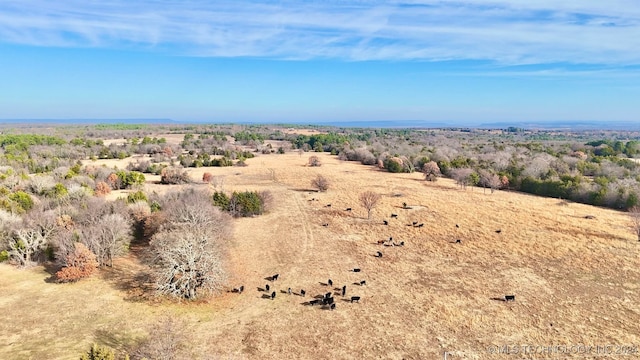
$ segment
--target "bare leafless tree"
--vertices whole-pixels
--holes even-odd
[[[452,169],[450,172],[451,177],[455,180],[456,180],[456,183],[464,189],[466,189],[466,186],[470,184],[471,180],[470,176],[473,172],[473,170],[469,168],[459,168],[455,169]]]
[[[34,258],[39,253],[48,245],[56,231],[55,215],[53,211],[40,207],[34,209],[23,218],[20,227],[13,223],[14,228],[8,240],[8,251],[10,259],[20,266],[30,266],[35,263]]]
[[[14,232],[14,238],[9,243],[9,248],[8,252],[10,259],[20,266],[30,266],[34,264],[33,259],[32,261],[34,255],[45,247],[48,239],[38,229],[30,229],[22,228],[24,229],[19,229]]]
[[[371,211],[378,205],[380,198],[381,200],[381,195],[377,193],[371,191],[368,191],[361,193],[359,197],[360,203],[367,211],[368,217],[366,218],[370,219],[371,213]]]
[[[479,179],[479,185],[483,187],[483,189],[490,188],[492,194],[497,188],[498,190],[501,186],[500,177],[496,174],[494,174],[487,170],[481,169],[478,171]]]
[[[133,353],[136,358],[164,360],[175,360],[188,358],[192,358],[191,354],[188,354],[189,343],[186,328],[184,323],[171,317],[162,318],[159,323],[153,325],[149,330],[149,335],[139,346]]]
[[[268,190],[266,190],[258,192],[258,196],[259,196],[262,208],[261,211],[262,213],[270,211],[274,204],[274,198],[272,192]]]
[[[634,231],[638,238],[638,241],[640,241],[640,206],[633,206],[629,211],[630,221],[632,230]]]
[[[329,182],[325,177],[321,175],[317,175],[316,178],[312,179],[311,184],[321,192],[327,191],[329,187],[330,183]]]
[[[316,167],[321,166],[321,162],[318,156],[313,155],[308,158],[308,165],[314,167]]]
[[[124,216],[119,213],[105,215],[95,224],[91,226],[87,226],[82,229],[82,236],[81,241],[87,245],[91,251],[95,254],[98,261],[101,266],[113,266],[113,258],[124,255],[127,251],[132,238],[132,224],[130,218]]]
[[[231,235],[231,221],[229,215],[221,212],[209,201],[209,197],[194,191],[189,191],[181,193],[171,194],[163,202],[162,207],[167,216],[167,224],[151,239],[151,249],[155,256],[154,267],[157,289],[159,293],[183,299],[193,299],[220,290],[226,279],[223,263],[225,250],[225,244]]]

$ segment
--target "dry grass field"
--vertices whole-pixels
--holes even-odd
[[[442,359],[445,350],[451,359],[588,359],[576,354],[497,355],[487,352],[489,345],[623,345],[640,346],[640,245],[628,227],[626,215],[615,211],[503,191],[491,194],[478,188],[462,190],[447,178],[431,184],[422,180],[421,174],[393,174],[355,163],[342,162],[326,154],[291,154],[265,155],[247,160],[248,167],[188,169],[198,183],[205,171],[224,179],[224,191],[270,189],[276,200],[275,209],[263,216],[235,220],[235,235],[230,241],[230,288],[245,285],[244,294],[225,293],[204,302],[179,304],[154,300],[137,287],[136,273],[145,270],[136,257],[139,250],[115,262],[114,267],[89,280],[63,285],[49,282],[50,274],[42,267],[22,271],[0,263],[0,310],[5,317],[0,324],[0,359],[75,359],[95,342],[121,350],[143,338],[150,327],[169,314],[182,320],[192,341],[190,349],[193,359]],[[338,295],[334,312],[302,303],[333,289],[321,284],[331,278],[335,287],[347,284],[347,296],[362,296],[360,303],[350,303]],[[358,201],[359,193],[368,189],[384,195],[369,221]],[[329,179],[332,187],[325,193],[310,192],[310,180],[320,173]],[[278,293],[274,301],[261,297],[266,277],[278,272],[281,278],[272,284]],[[165,191],[169,188],[149,177],[146,191]],[[309,155],[320,155],[322,167],[305,167]],[[376,242],[391,237],[405,247],[386,247]],[[279,292],[289,288],[307,290],[306,298]],[[600,356],[596,359],[640,359],[640,354],[625,356]],[[506,294],[516,294],[515,302],[498,301]],[[420,228],[407,225],[415,221],[426,224]],[[377,250],[383,252],[383,258],[373,257]],[[366,279],[365,287],[352,284]],[[349,270],[356,267],[363,269],[359,274]]]

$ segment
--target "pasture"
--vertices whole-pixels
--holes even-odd
[[[245,285],[243,294],[227,292],[198,303],[172,303],[151,298],[139,275],[145,271],[138,258],[145,250],[138,248],[95,277],[72,284],[49,283],[50,274],[42,267],[22,270],[0,263],[0,311],[5,315],[0,327],[0,357],[7,359],[76,359],[95,342],[122,351],[143,337],[149,328],[168,315],[182,320],[189,336],[192,356],[196,359],[353,359],[374,358],[397,359],[441,359],[445,350],[451,359],[515,359],[521,356],[489,354],[490,345],[640,345],[640,245],[628,227],[625,213],[574,203],[504,191],[485,192],[480,188],[459,189],[449,178],[425,183],[421,173],[394,174],[355,163],[343,162],[327,154],[291,152],[283,155],[262,155],[247,160],[248,167],[188,168],[198,187],[213,187],[199,182],[205,170],[220,178],[225,191],[270,190],[276,202],[272,211],[264,216],[236,219],[228,264],[232,276],[228,289]],[[383,195],[369,220],[358,200],[358,195],[367,189]],[[302,304],[329,291],[337,293],[335,311]],[[313,192],[310,182],[319,173],[332,184],[326,193]],[[149,175],[145,192],[169,190]],[[259,290],[268,282],[277,293],[274,300],[264,298]],[[320,156],[322,167],[306,167],[309,155]],[[376,243],[391,237],[405,246],[386,246]],[[280,277],[272,283],[264,278],[277,273]],[[515,301],[500,301],[506,295],[516,295]],[[350,296],[361,296],[359,303],[349,303]],[[130,159],[124,159],[118,167],[124,168]],[[346,297],[338,293],[345,284]],[[634,358],[607,356],[598,359]],[[412,226],[412,222],[425,223],[423,227]],[[321,284],[333,279],[333,287]],[[353,284],[366,279],[366,286]],[[306,297],[297,295],[304,288]],[[126,192],[111,193],[116,197]]]

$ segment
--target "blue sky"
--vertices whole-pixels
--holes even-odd
[[[640,120],[640,0],[556,0],[396,1],[338,0],[294,1],[114,0],[88,1],[1,0],[0,13],[0,119],[40,118],[59,119],[168,118],[187,121],[338,121],[413,120],[472,124],[497,121]]]

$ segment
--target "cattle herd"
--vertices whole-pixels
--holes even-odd
[[[336,305],[334,295],[341,295],[344,302],[359,303],[361,296],[350,296],[350,298],[346,298],[347,290],[347,285],[343,285],[323,294],[319,294],[314,296],[313,300],[303,302],[302,305],[308,306],[321,305],[322,309],[336,310]],[[276,296],[275,290],[270,293],[272,287],[268,282],[264,288],[258,288],[258,291],[263,293],[262,297],[268,299],[275,300]],[[391,236],[388,240],[381,240],[377,241],[377,245],[392,246],[405,246],[405,241],[395,242]],[[293,292],[290,286],[285,290],[281,290],[281,293],[306,297],[306,292],[303,288],[297,293]],[[279,279],[280,274],[275,274],[264,279],[273,283]],[[422,228],[425,224],[415,221],[406,225],[418,228]],[[507,301],[515,301],[515,295],[506,295],[500,300]],[[352,285],[361,286],[366,286],[366,280],[354,281]],[[332,288],[334,284],[333,279],[328,279],[326,283],[320,283],[323,285]],[[243,293],[244,285],[238,288],[234,288],[231,292],[238,293]],[[376,251],[374,257],[382,258],[384,254],[380,251]],[[362,272],[360,268],[354,268],[349,271],[356,273]],[[389,225],[389,220],[383,220],[383,225]],[[398,215],[392,213],[390,218],[398,218]],[[455,239],[455,243],[460,244],[463,242],[459,239]],[[329,223],[323,223],[322,226],[327,227]],[[345,211],[352,211],[352,208],[346,208]],[[455,224],[456,229],[460,228],[459,224]],[[502,232],[499,228],[496,233],[500,234]],[[317,201],[318,199],[313,198],[309,201]],[[327,204],[326,207],[331,207],[331,204]]]

